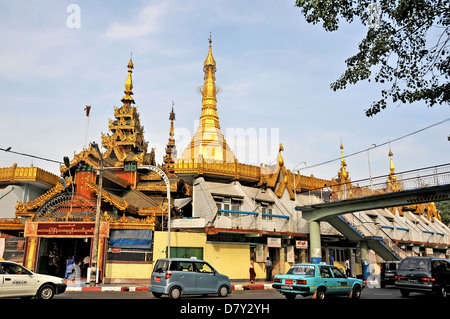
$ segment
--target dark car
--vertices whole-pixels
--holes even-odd
[[[385,262],[381,263],[380,276],[380,284],[381,288],[383,288],[387,285],[395,285],[396,279],[397,270],[399,263],[398,261],[387,261],[389,262]]]
[[[398,268],[396,278],[396,287],[399,288],[402,296],[406,297],[412,292],[429,293],[433,293],[443,298],[447,297],[447,294],[450,290],[450,260],[441,258],[425,257],[407,257],[401,261]]]

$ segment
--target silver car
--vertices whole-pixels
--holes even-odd
[[[173,299],[179,299],[181,295],[208,294],[217,294],[222,297],[226,297],[232,290],[230,282],[228,277],[217,272],[210,264],[203,260],[196,259],[176,258],[158,259],[152,272],[151,281],[148,290],[156,297],[160,297],[166,295]]]

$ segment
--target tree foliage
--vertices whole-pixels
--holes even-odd
[[[440,209],[441,215],[441,221],[445,224],[449,226],[450,226],[450,201],[442,201],[440,202],[436,202],[436,206],[439,211]]]
[[[372,116],[386,108],[389,98],[394,103],[411,103],[419,101],[423,101],[430,107],[436,104],[450,104],[450,58],[449,54],[450,44],[450,1],[446,0],[311,0],[296,0],[296,6],[300,8],[308,23],[316,24],[322,22],[323,28],[327,31],[334,31],[338,30],[341,18],[350,23],[357,19],[363,24],[367,26],[367,33],[364,39],[359,44],[359,51],[346,60],[347,69],[331,86],[332,90],[344,89],[350,84],[354,84],[362,80],[373,81],[386,84],[388,88],[381,90],[381,99],[374,101],[370,107],[365,110],[366,116]],[[371,2],[375,3],[381,15],[378,26],[373,27],[374,12],[369,10]]]

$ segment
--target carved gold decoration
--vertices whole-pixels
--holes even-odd
[[[41,206],[48,200],[54,196],[64,191],[67,186],[71,185],[72,181],[68,176],[65,180],[66,187],[60,183],[59,183],[54,187],[42,195],[33,200],[26,202],[27,203],[18,202],[16,206],[16,216],[32,216],[33,213],[31,211]]]

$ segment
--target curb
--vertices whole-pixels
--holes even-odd
[[[66,289],[67,292],[126,292],[137,292],[148,291],[148,287],[125,287],[121,286],[115,287],[90,287],[72,286],[68,286]],[[253,290],[258,290],[273,289],[271,284],[249,284],[245,285],[239,284],[232,284],[232,291]]]
[[[144,291],[148,291],[148,287],[83,287],[69,286],[66,288],[66,292],[88,292],[86,291],[95,292],[126,292],[130,291],[131,292]]]

